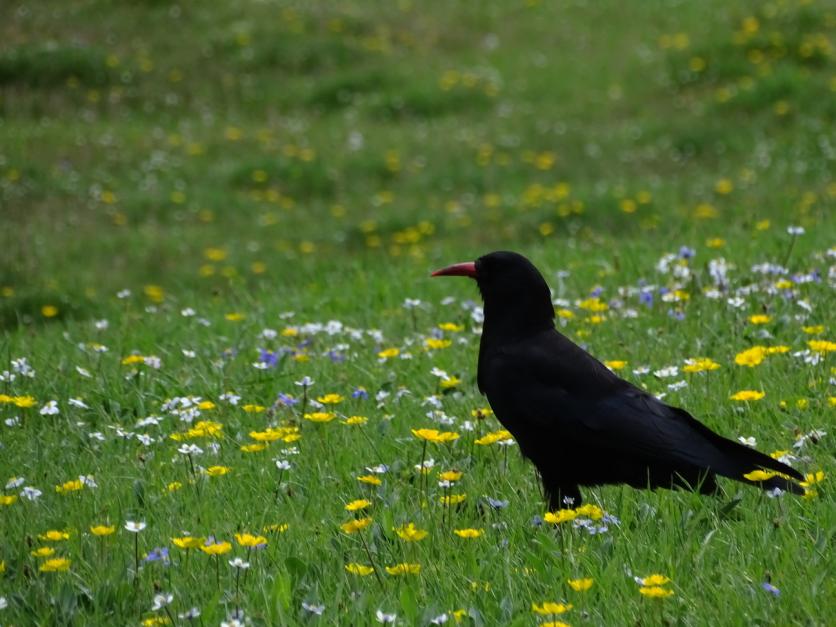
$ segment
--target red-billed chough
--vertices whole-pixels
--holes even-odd
[[[717,491],[716,474],[771,490],[777,489],[803,494],[804,490],[788,478],[804,480],[800,472],[758,451],[718,435],[682,409],[668,405],[621,378],[554,328],[554,308],[547,283],[532,263],[518,253],[499,251],[481,257],[474,262],[458,263],[433,272],[432,276],[467,276],[476,280],[484,301],[484,321],[478,361],[478,385],[500,422],[513,434],[524,456],[532,460],[539,472],[551,509],[582,504],[579,487],[623,483],[637,488],[684,487],[708,494]],[[743,476],[759,468],[783,474],[752,482]]]

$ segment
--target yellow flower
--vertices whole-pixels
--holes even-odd
[[[454,323],[449,322],[445,323],[438,324],[438,328],[444,331],[453,332],[460,332],[464,330],[465,326],[463,325],[458,325]]]
[[[628,365],[628,361],[618,360],[611,360],[607,361],[604,361],[604,365],[614,371],[623,369]]]
[[[245,412],[250,413],[260,413],[265,411],[266,407],[260,405],[254,404],[245,404],[242,408]]]
[[[474,441],[475,444],[485,446],[493,444],[497,442],[511,439],[512,437],[510,432],[506,430],[500,430],[491,432],[480,438]]]
[[[418,529],[413,522],[407,524],[397,528],[392,528],[401,539],[411,542],[414,541],[419,541],[428,535],[427,531]]]
[[[721,248],[726,245],[726,240],[722,238],[717,237],[706,240],[706,246],[710,248]]]
[[[282,337],[295,337],[299,335],[299,330],[294,327],[285,327],[281,332]]]
[[[439,473],[438,477],[440,480],[452,482],[457,481],[463,476],[463,472],[453,470],[449,470],[441,473]]]
[[[836,342],[833,342],[825,340],[809,340],[807,343],[809,348],[814,351],[819,352],[831,352],[836,350]]]
[[[70,559],[62,558],[54,558],[45,561],[40,567],[38,571],[45,572],[61,572],[68,571],[71,563]]]
[[[457,376],[451,376],[440,381],[440,387],[443,389],[451,389],[459,385],[461,381]]]
[[[790,351],[790,347],[781,345],[774,346],[765,348],[766,354],[780,354],[785,353]]]
[[[555,615],[564,613],[570,610],[573,606],[572,604],[568,604],[552,602],[543,602],[540,606],[532,602],[532,611],[541,615]]]
[[[255,443],[253,444],[243,445],[239,448],[242,452],[249,453],[259,452],[265,450],[267,445],[263,443]]]
[[[71,480],[59,485],[55,485],[55,491],[60,494],[81,490],[84,486],[81,480]]]
[[[221,542],[217,542],[207,545],[201,543],[200,550],[209,555],[213,555],[217,556],[225,554],[231,551],[232,547],[231,543],[226,541]]]
[[[757,325],[769,323],[771,321],[771,317],[767,315],[761,314],[757,314],[749,317],[749,322]]]
[[[466,498],[466,494],[455,494],[451,495],[447,495],[440,497],[440,501],[442,505],[448,506],[455,505],[462,503]]]
[[[57,316],[59,312],[58,308],[52,305],[44,305],[41,309],[42,315],[47,318],[51,318]]]
[[[95,526],[91,526],[90,530],[93,535],[100,536],[106,536],[115,533],[116,529],[115,525],[97,525]]]
[[[581,578],[577,579],[571,579],[567,580],[570,587],[574,590],[579,592],[588,590],[592,587],[594,580],[591,578]]]
[[[202,410],[211,410],[216,408],[216,404],[212,401],[208,400],[204,401],[203,401],[198,404],[198,408]]]
[[[744,478],[750,481],[757,482],[766,481],[776,476],[779,473],[771,471],[755,470],[754,471],[744,474]]]
[[[250,548],[263,546],[267,544],[268,540],[263,536],[258,536],[248,533],[236,533],[234,537],[239,545]]]
[[[134,354],[135,355],[130,355],[126,357],[121,360],[122,365],[131,365],[144,363],[145,359],[142,355],[138,355]]]
[[[171,542],[177,547],[184,550],[189,549],[200,548],[204,546],[205,542],[205,538],[193,536],[183,536],[185,537],[171,538]]]
[[[741,401],[754,401],[762,399],[765,395],[765,393],[761,391],[751,390],[742,390],[730,396],[730,400]]]
[[[329,393],[324,395],[317,398],[316,400],[321,403],[326,404],[335,404],[339,403],[345,399],[342,395],[335,393]]]
[[[570,319],[575,317],[575,313],[570,310],[566,309],[557,309],[556,312],[557,316],[562,319]]]
[[[147,298],[155,302],[159,303],[164,300],[164,290],[161,286],[157,285],[145,285],[143,290]]]
[[[362,475],[357,477],[357,481],[371,485],[375,485],[378,486],[382,484],[382,480],[374,475]]]
[[[364,499],[360,499],[349,502],[345,505],[344,509],[348,511],[355,511],[367,508],[371,506],[371,501]]]
[[[578,307],[585,310],[597,313],[609,310],[608,304],[604,303],[597,297],[593,297],[584,300],[578,303]]]
[[[395,576],[410,574],[419,574],[421,569],[421,565],[414,563],[401,563],[390,567],[390,566],[385,567],[386,572],[390,575]]]
[[[217,465],[215,466],[211,466],[206,469],[206,474],[211,477],[222,476],[229,473],[233,468],[226,466],[221,466]]]
[[[399,356],[400,351],[398,348],[392,347],[393,348],[388,348],[378,352],[378,357],[382,359],[387,359]]]
[[[805,480],[799,484],[803,487],[808,487],[814,484],[821,482],[825,479],[825,475],[824,471],[819,470],[814,473],[809,473],[805,475]]]
[[[350,563],[345,565],[345,570],[349,573],[361,576],[366,576],[371,574],[374,572],[374,568],[370,566],[363,565],[358,563]]]
[[[594,520],[599,520],[603,518],[604,512],[601,508],[596,505],[592,504],[586,504],[579,507],[574,510],[577,516],[582,516],[590,518]]]
[[[760,364],[764,360],[766,353],[766,349],[761,346],[755,346],[751,348],[741,352],[735,356],[735,364],[743,366],[754,367]]]
[[[483,419],[491,415],[493,415],[493,411],[488,407],[483,407],[485,408],[480,408],[471,410],[471,416],[478,419]]]
[[[26,408],[33,407],[37,402],[35,398],[27,395],[28,396],[20,396],[14,397],[13,403],[19,408]]]
[[[715,370],[720,368],[721,365],[709,358],[695,358],[686,360],[686,364],[683,368],[684,372],[694,373]]]
[[[350,426],[357,426],[366,424],[368,422],[368,418],[363,416],[351,416],[341,423]]]
[[[802,331],[806,334],[817,335],[823,333],[825,329],[824,325],[816,325],[812,326],[803,326]]]
[[[44,533],[38,535],[39,539],[44,540],[57,542],[69,539],[70,535],[67,531],[49,530]]]
[[[465,539],[473,539],[481,537],[484,533],[484,529],[466,528],[464,529],[454,529],[454,533],[458,536]]]
[[[287,523],[283,523],[279,524],[272,524],[264,526],[262,531],[269,532],[283,533],[288,530],[289,526]]]
[[[348,534],[352,534],[359,531],[364,529],[373,523],[373,519],[369,517],[358,519],[349,521],[340,525],[342,531]]]
[[[421,428],[423,429],[411,429],[412,434],[419,439],[437,443],[444,443],[454,441],[460,437],[458,433],[454,432],[441,432],[435,429]]]
[[[578,515],[574,509],[562,509],[555,512],[547,512],[544,516],[544,521],[551,524],[561,524],[561,523],[574,520]]]
[[[304,413],[304,419],[312,422],[319,423],[326,423],[332,421],[336,416],[336,414],[332,412],[315,412],[311,413]]]
[[[15,503],[18,499],[18,495],[0,495],[0,505],[9,506]]]
[[[232,322],[237,322],[246,318],[245,314],[238,312],[232,312],[224,315],[225,319]]]
[[[646,587],[659,586],[665,585],[671,581],[668,577],[660,574],[652,574],[642,579],[641,585]]]
[[[427,338],[424,343],[427,350],[437,350],[446,348],[452,345],[452,341],[450,340],[439,339],[433,338]]]
[[[37,549],[30,552],[30,555],[34,557],[50,557],[55,553],[55,549],[51,547],[41,547]]]
[[[657,586],[644,586],[639,589],[640,593],[645,596],[651,598],[659,598],[670,597],[675,593],[671,590],[667,589]]]
[[[168,483],[167,485],[167,489],[169,492],[173,492],[178,490],[182,488],[182,482],[176,481]]]

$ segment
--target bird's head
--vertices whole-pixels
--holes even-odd
[[[528,259],[517,253],[506,251],[496,251],[480,257],[474,262],[466,262],[451,265],[433,272],[431,276],[464,276],[472,278],[476,281],[484,300],[486,325],[496,325],[522,332],[526,329],[537,330],[553,324],[554,310],[548,285],[538,270]]]

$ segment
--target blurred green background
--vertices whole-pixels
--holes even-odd
[[[41,323],[45,304],[57,308],[56,318],[88,318],[100,297],[143,284],[152,302],[172,293],[219,298],[331,286],[352,267],[373,275],[393,270],[423,278],[434,263],[472,258],[494,248],[508,248],[588,269],[587,276],[686,244],[714,246],[731,258],[753,248],[785,251],[787,224],[807,226],[810,245],[833,239],[836,90],[836,5],[817,1],[538,1],[316,2],[262,1],[224,2],[5,0],[0,12],[0,324]]]

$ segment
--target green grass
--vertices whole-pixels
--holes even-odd
[[[419,626],[444,613],[464,624],[732,624],[833,624],[833,398],[833,352],[809,352],[809,342],[832,340],[835,188],[833,147],[836,11],[826,2],[620,2],[230,3],[13,1],[0,5],[0,373],[24,356],[37,373],[0,382],[0,489],[14,477],[0,506],[0,624],[134,624],[169,618],[166,609],[151,610],[155,593],[172,593],[171,617],[197,606],[204,624],[218,624],[239,609],[255,624],[373,624],[378,608]],[[799,471],[826,473],[813,498],[776,498],[727,480],[719,498],[612,487],[584,491],[586,499],[619,519],[602,534],[532,522],[546,512],[533,471],[513,446],[477,446],[473,440],[501,425],[470,415],[487,404],[475,387],[478,330],[468,308],[479,297],[471,282],[427,279],[432,268],[509,248],[531,257],[556,291],[562,331],[603,360],[627,361],[620,373],[730,437],[755,436],[761,451],[791,450]],[[252,413],[244,405],[272,406],[280,393],[301,397],[302,376],[316,380],[309,396],[341,393],[335,420],[321,425],[301,418],[299,405]],[[197,418],[224,425],[215,437],[170,438],[190,428],[162,405],[184,395],[212,402]],[[415,468],[424,454],[417,428],[454,429],[458,441],[426,446],[436,465],[423,483]],[[301,440],[243,452],[268,425],[300,427]],[[171,544],[186,533],[233,543],[219,559]],[[444,507],[436,473],[454,468],[464,473],[451,492],[467,496],[459,506]],[[790,347],[753,368],[735,364],[735,355],[755,345]],[[669,577],[670,598],[644,598],[634,579],[656,573]],[[44,545],[71,561],[68,572],[41,572]],[[547,600],[572,603],[566,614],[538,617],[530,608]],[[705,373],[684,373],[685,359],[710,356],[721,368]],[[418,542],[404,542],[393,529],[411,521],[430,534]],[[241,531],[266,536],[267,547],[248,551],[233,539]],[[728,262],[728,283],[715,293],[710,260]],[[697,254],[660,271],[656,263],[686,245]],[[377,488],[356,481],[379,463],[390,467]],[[597,288],[610,309],[596,314],[581,305]],[[339,525],[367,513],[375,522],[355,535]],[[398,563],[421,564],[420,574],[392,576],[383,569]],[[279,362],[265,371],[253,367],[262,349],[277,352]],[[94,477],[98,487],[56,492],[81,475]],[[376,566],[381,578],[346,573],[349,562]],[[734,402],[729,396],[745,388],[766,392],[760,401]],[[160,357],[162,367],[121,363],[132,354]],[[787,274],[762,274],[752,267],[766,262],[787,267]],[[442,427],[426,398],[433,397],[453,423]],[[143,559],[157,547],[168,548],[170,564]],[[568,578],[593,577],[587,593],[572,590]],[[228,561],[236,556],[251,562],[239,580]],[[353,515],[343,505],[363,497],[373,504]],[[445,391],[433,367],[461,380]],[[829,433],[796,449],[792,445],[815,429]],[[49,530],[67,531],[70,539],[52,542],[39,537]],[[115,534],[96,538],[90,527],[115,524]],[[452,339],[446,348],[426,350],[427,338]],[[148,523],[136,536],[123,527],[128,519]],[[190,459],[176,450],[186,443],[204,450]],[[308,323],[342,322],[333,335]],[[465,540],[452,532],[468,527],[485,533]],[[35,502],[20,496],[25,485],[43,492]],[[7,401],[23,395],[36,399],[31,408]],[[221,477],[205,475],[213,465],[232,469]],[[369,419],[364,425],[340,424],[351,415]],[[301,606],[325,604],[321,619]],[[655,295],[650,306],[640,300],[643,285]],[[446,321],[464,326],[461,331],[440,331]],[[40,413],[54,399],[60,414]],[[676,377],[653,374],[674,365]],[[495,510],[486,497],[509,502]]]

